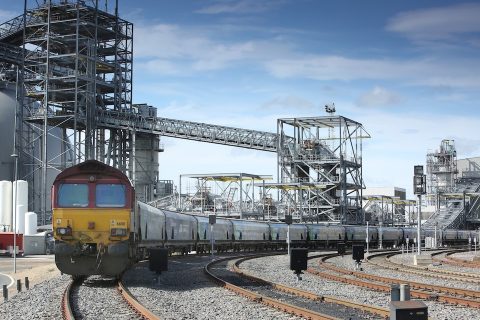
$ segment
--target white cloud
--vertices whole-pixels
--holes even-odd
[[[449,61],[430,59],[413,59],[409,60],[393,59],[361,59],[338,56],[310,55],[312,56],[299,56],[295,58],[283,59],[276,59],[266,62],[266,67],[275,77],[286,78],[298,77],[324,81],[337,80],[348,81],[362,79],[385,79],[402,80],[409,84],[433,86],[472,87],[480,87],[480,75],[476,70],[480,68],[478,60],[472,60],[462,59],[462,61],[454,60]]]
[[[302,109],[306,110],[313,111],[316,107],[314,103],[301,97],[290,95],[287,96],[277,97],[264,103],[261,108],[276,109],[286,109],[295,110]]]
[[[289,30],[283,30],[278,34],[266,33],[260,40],[258,32],[248,38],[242,37],[240,41],[236,36],[241,31],[235,28],[224,30],[223,25],[199,26],[183,26],[167,24],[140,25],[135,28],[135,56],[143,70],[170,75],[189,75],[203,71],[220,70],[241,66],[250,66],[254,68],[264,68],[273,76],[279,78],[304,78],[323,81],[341,80],[346,81],[367,79],[372,80],[394,80],[404,84],[423,86],[437,86],[475,88],[480,87],[480,75],[476,70],[480,69],[480,63],[478,59],[471,58],[453,59],[430,57],[398,58],[359,58],[342,55],[324,55],[320,53],[299,53],[295,40],[285,40],[284,36],[289,34]]]
[[[357,101],[357,105],[362,106],[370,107],[383,106],[389,106],[394,105],[400,103],[402,99],[399,95],[384,88],[376,85],[373,89],[365,93],[359,97]]]
[[[349,80],[365,78],[388,78],[394,76],[390,71],[395,66],[389,61],[385,61],[369,59],[356,59],[338,56],[311,55],[313,56],[301,56],[291,59],[273,59],[265,64],[267,68],[274,76],[281,78],[296,77],[304,77],[319,80]],[[398,71],[394,74],[398,75]],[[404,70],[402,67],[400,70]]]
[[[234,41],[220,39],[217,28],[200,28],[163,24],[155,25],[140,25],[135,32],[135,56],[144,64],[146,59],[157,60],[159,66],[146,65],[146,67],[160,68],[160,72],[164,70],[169,74],[189,73],[193,72],[224,69],[238,63],[244,63],[252,60],[256,62],[270,58],[272,52],[285,52],[285,48],[280,44],[273,41],[258,41],[254,40]]]
[[[267,11],[282,4],[282,1],[278,1],[264,0],[260,1],[256,0],[245,0],[227,1],[223,0],[216,3],[203,8],[196,11],[196,13],[203,14],[220,14],[231,13],[235,14],[252,13],[258,13],[262,12]]]
[[[186,69],[177,64],[176,64],[169,60],[165,59],[152,59],[145,61],[138,61],[135,65],[136,71],[140,71],[160,74],[163,75],[185,75],[186,70],[181,69]]]
[[[451,137],[455,142],[456,150],[457,150],[458,158],[462,158],[474,156],[479,156],[480,152],[480,139],[472,139],[468,137],[462,136],[455,136],[455,135]]]
[[[409,194],[412,194],[411,179],[413,172],[413,166],[419,164],[425,164],[427,152],[438,148],[442,139],[455,139],[458,158],[476,156],[480,151],[480,144],[478,139],[470,138],[478,136],[476,132],[480,118],[474,114],[470,116],[465,116],[437,113],[439,114],[423,114],[420,109],[417,113],[390,113],[377,109],[363,109],[359,114],[350,116],[364,125],[367,131],[371,133],[372,138],[364,141],[363,154],[363,175],[368,186],[381,186],[380,183],[387,185],[393,185],[406,188]]]
[[[418,10],[400,13],[393,17],[387,25],[387,30],[400,33],[414,40],[458,40],[457,36],[460,34],[475,33],[480,32],[480,4],[476,3],[464,3],[443,7]]]

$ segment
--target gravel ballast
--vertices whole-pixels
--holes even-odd
[[[126,273],[124,278],[125,284],[136,298],[164,320],[171,319],[224,319],[228,320],[275,319],[299,319],[299,318],[248,300],[211,282],[203,273],[203,267],[211,257],[192,256],[188,257],[171,257],[169,263],[169,271],[158,276],[148,270],[148,263],[142,262]],[[303,274],[303,280],[299,281],[290,269],[288,256],[281,255],[254,259],[242,263],[241,267],[253,274],[271,281],[313,292],[319,295],[331,295],[361,303],[389,308],[389,294],[327,280],[307,273]],[[35,285],[28,291],[24,291],[10,298],[8,302],[0,302],[1,320],[32,319],[62,319],[60,304],[62,295],[71,277],[64,275],[56,275]],[[429,308],[429,319],[480,319],[480,310],[463,307],[456,307],[430,301],[425,301]],[[111,304],[100,306],[95,305],[89,306],[89,302],[81,308],[95,308],[97,312],[91,315],[83,314],[84,318],[93,319],[105,318],[107,314],[118,315],[110,319],[125,319],[136,318],[120,305]],[[100,291],[108,286],[99,286],[100,290],[90,292],[87,300],[112,301],[113,299]],[[350,256],[346,257],[333,259],[336,264],[350,269],[354,266]],[[364,271],[386,276],[387,270],[371,266]],[[318,259],[309,261],[309,266],[318,268]],[[404,279],[414,280],[410,274],[403,274]],[[437,283],[437,279],[429,279],[429,283]],[[85,285],[84,290],[91,290]]]
[[[2,320],[35,319],[62,319],[61,306],[61,298],[70,280],[69,276],[64,275],[52,278],[39,283],[30,288],[30,290],[19,293],[14,296],[6,302],[0,304],[0,312]]]
[[[325,280],[321,278],[307,273],[303,275],[303,280],[297,281],[289,267],[289,258],[285,255],[272,257],[255,259],[247,261],[241,264],[241,267],[247,270],[256,276],[263,277],[271,281],[291,286],[296,286],[302,289],[321,295],[331,295],[361,303],[379,306],[389,308],[390,295],[385,293],[375,291],[346,284]],[[471,319],[480,319],[480,310],[468,308],[450,306],[429,301],[424,301],[428,307],[430,319],[458,320]],[[353,263],[350,255],[343,258],[345,264],[351,267]],[[318,268],[318,259],[309,260],[309,266]]]
[[[479,270],[478,268],[470,267],[466,267],[458,266],[446,263],[439,262],[435,262],[427,266],[431,270],[436,270],[434,269],[459,272],[470,273],[474,273],[478,274]],[[410,254],[401,254],[390,257],[391,262],[399,264],[409,265],[413,265],[414,259],[414,254],[408,253]],[[436,258],[442,259],[446,254],[435,255]]]
[[[141,319],[127,304],[123,299],[121,295],[117,290],[115,286],[115,280],[110,278],[103,278],[99,276],[90,276],[79,286],[74,287],[72,291],[71,299],[74,306],[73,311],[76,318],[81,319],[126,319]]]
[[[474,290],[478,290],[479,285],[475,284],[467,285],[468,284],[459,285],[458,281],[454,281],[418,276],[412,274],[381,268],[366,263],[362,265],[364,272],[385,277],[396,278],[402,280],[408,280],[452,287],[457,286]],[[433,319],[456,319],[460,320],[467,319],[480,319],[480,310],[471,308],[452,306],[440,303],[429,301],[424,301],[428,306],[429,317]],[[353,270],[354,268],[353,261],[349,255],[344,257],[336,257],[327,261],[345,269]],[[365,292],[370,290],[364,289]],[[471,289],[475,287],[476,289]]]
[[[154,313],[160,316],[162,320],[173,319],[204,319],[247,320],[288,319],[295,320],[300,318],[251,301],[223,288],[219,287],[213,283],[204,275],[203,266],[210,261],[210,257],[195,257],[171,258],[169,262],[169,271],[163,273],[159,276],[148,270],[148,263],[141,263],[124,275],[124,282],[130,292],[143,304]]]

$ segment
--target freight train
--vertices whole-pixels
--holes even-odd
[[[94,160],[89,160],[64,170],[58,175],[52,186],[53,229],[55,240],[55,262],[61,272],[75,276],[101,275],[110,276],[118,276],[132,263],[147,256],[150,248],[166,248],[171,252],[187,253],[193,251],[201,253],[209,250],[212,229],[216,250],[223,251],[282,249],[286,247],[287,227],[286,223],[218,218],[211,228],[208,217],[198,216],[154,208],[144,203],[135,201],[134,189],[130,181],[121,171]],[[339,243],[365,243],[368,235],[369,243],[374,247],[381,241],[385,247],[398,246],[416,238],[416,228],[384,227],[347,226],[312,224],[291,224],[290,229],[290,242],[293,247],[307,247],[311,248],[334,247]],[[476,236],[469,231],[445,230],[441,234],[444,244],[468,243],[468,239]],[[422,229],[422,240],[427,236],[433,236],[433,231]]]

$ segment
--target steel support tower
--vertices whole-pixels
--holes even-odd
[[[24,13],[0,26],[0,42],[5,53],[3,61],[11,59],[15,52],[4,48],[15,48],[20,58],[18,62],[19,70],[17,82],[21,91],[18,95],[19,105],[17,109],[17,148],[22,166],[20,176],[29,181],[30,209],[42,213],[42,222],[45,223],[46,214],[49,209],[49,182],[47,177],[73,164],[88,159],[96,159],[119,168],[135,180],[135,170],[132,159],[135,153],[135,129],[104,128],[98,121],[98,110],[114,110],[120,112],[131,112],[132,100],[133,24],[118,17],[118,1],[108,13],[108,0],[72,1],[25,1]],[[47,142],[57,128],[61,130],[61,151],[52,156]]]
[[[362,223],[364,219],[362,212],[362,190],[365,186],[362,175],[362,139],[371,137],[359,122],[340,116],[325,116],[323,117],[290,118],[278,119],[277,126],[277,132],[279,136],[278,153],[278,165],[279,189],[281,193],[281,202],[285,203],[289,214],[298,214],[301,221],[309,220],[322,221],[334,221],[344,223]]]
[[[446,197],[443,195],[455,192],[457,173],[458,173],[457,166],[457,158],[454,140],[442,140],[439,149],[433,152],[427,153],[426,160],[427,184],[427,204],[435,206],[437,211],[446,205]]]
[[[138,199],[142,201],[153,201],[158,184],[158,153],[162,151],[159,141],[161,136],[166,136],[278,153],[280,184],[295,184],[296,192],[282,191],[283,200],[293,204],[300,216],[310,219],[349,222],[361,222],[361,190],[363,186],[361,159],[361,142],[368,134],[359,123],[343,117],[331,117],[279,119],[277,133],[229,127],[157,117],[156,108],[144,104],[132,105],[133,39],[133,24],[118,16],[118,1],[98,0],[26,0],[23,14],[0,25],[0,68],[10,81],[17,83],[16,134],[16,152],[19,156],[20,169],[19,178],[29,181],[29,209],[40,213],[42,225],[48,221],[50,207],[49,194],[52,177],[65,168],[81,161],[95,159],[116,167],[126,173],[135,185]],[[52,138],[60,147],[57,151],[52,146]],[[290,136],[286,127],[293,128]]]

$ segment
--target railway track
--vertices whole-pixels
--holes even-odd
[[[382,319],[388,316],[388,310],[381,308],[359,304],[332,297],[319,296],[309,292],[270,282],[253,276],[240,268],[239,266],[242,262],[247,260],[266,256],[264,255],[256,255],[256,256],[228,258],[220,259],[212,262],[206,265],[204,271],[211,279],[220,285],[236,293],[246,297],[253,301],[267,305],[283,311],[289,313],[309,319]],[[235,259],[233,270],[234,272],[227,270],[228,262]]]
[[[115,307],[114,313],[108,314],[108,317],[99,313],[95,314],[100,318],[111,318],[114,319],[118,317],[126,317],[129,319],[159,320],[159,317],[152,313],[137,301],[124,286],[121,281],[113,280],[111,282],[110,289],[116,291],[111,293],[112,295],[116,295],[119,300],[123,301],[123,308]],[[64,292],[62,299],[62,314],[64,319],[67,320],[81,319],[85,316],[81,310],[82,308],[77,305],[80,298],[79,287],[82,286],[83,279],[77,279],[70,282]],[[112,303],[112,299],[108,299],[108,301],[103,301],[103,305]],[[98,295],[96,301],[99,297],[106,298],[103,295]]]
[[[400,253],[376,253],[378,254],[373,254],[367,257],[367,261],[371,264],[385,269],[396,270],[421,276],[425,276],[434,278],[464,282],[480,284],[480,274],[461,272],[421,266],[408,265],[391,261],[390,258]],[[444,252],[438,252],[435,254],[440,254]]]
[[[347,270],[333,265],[325,261],[338,255],[337,254],[321,255],[319,266],[331,272],[326,272],[310,268],[307,271],[313,274],[335,281],[346,283],[379,291],[390,292],[390,284],[400,284],[402,283],[409,284],[412,289],[410,293],[412,297],[427,300],[431,300],[456,305],[460,305],[475,308],[480,308],[480,292],[472,290],[445,287],[398,279],[379,276],[356,271]]]
[[[480,268],[480,262],[476,262],[474,261],[457,258],[451,257],[449,256],[451,255],[458,252],[458,251],[447,252],[444,258],[434,258],[435,261],[452,265],[471,268],[476,269]]]

